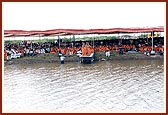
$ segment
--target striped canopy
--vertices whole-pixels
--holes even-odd
[[[19,30],[4,30],[4,37],[19,37],[34,36],[38,36],[42,37],[49,36],[54,36],[71,35],[77,35],[94,34],[109,34],[126,33],[142,33],[159,32],[164,32],[164,28],[162,27],[155,27],[151,28],[119,28],[103,29],[87,29],[89,30],[83,29],[55,29],[51,30],[37,31],[38,30],[34,31],[32,30],[33,31]]]

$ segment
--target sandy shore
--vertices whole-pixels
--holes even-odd
[[[159,60],[164,60],[164,56],[157,55],[149,56],[142,54],[139,53],[135,54],[125,54],[121,55],[114,53],[112,53],[110,57],[106,57],[105,54],[106,53],[100,52],[96,52],[94,56],[95,56],[95,61],[99,61],[112,60],[156,60],[161,59]],[[13,59],[9,61],[4,61],[4,65],[15,64],[24,64],[41,63],[51,63],[55,62],[60,63],[60,59],[59,59],[58,55],[54,54],[39,54],[39,55],[27,57],[23,57],[18,59]],[[79,58],[75,55],[73,56],[66,56],[65,58],[65,62],[78,62]]]

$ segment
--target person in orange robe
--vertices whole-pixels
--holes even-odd
[[[4,51],[4,60],[7,60],[7,53],[8,52]]]
[[[85,43],[83,43],[82,46],[82,56],[86,56],[86,52],[87,54]]]
[[[52,46],[50,49],[50,54],[55,54],[54,48]]]
[[[89,46],[87,49],[87,56],[90,56],[91,54],[91,48]]]
[[[21,49],[21,56],[24,57],[24,49]]]

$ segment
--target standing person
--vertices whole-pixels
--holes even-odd
[[[123,49],[121,44],[119,47],[119,54],[123,54]]]
[[[79,48],[77,52],[77,56],[80,57],[82,54],[81,48]]]
[[[65,57],[63,56],[60,57],[61,63],[62,64],[64,64],[64,61]]]
[[[106,49],[105,53],[106,57],[110,57],[110,51],[108,47],[106,47]]]
[[[81,58],[79,58],[83,55],[82,54],[81,48],[79,48],[76,55],[77,55],[78,59],[78,62],[82,63],[81,62]]]
[[[60,58],[62,55],[62,53],[60,49],[59,48],[58,55]]]

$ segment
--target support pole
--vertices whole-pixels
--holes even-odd
[[[152,52],[153,50],[153,34],[154,32],[152,30]]]
[[[59,50],[60,48],[60,37],[58,35],[59,43]]]
[[[39,35],[39,42],[40,40],[40,33]]]
[[[94,33],[93,42],[93,50],[94,48],[94,43],[95,39],[95,35]]]
[[[32,45],[32,40],[31,43],[31,50],[33,48]]]
[[[119,40],[119,32],[118,34],[118,42]]]
[[[147,35],[147,43],[149,46],[149,39]]]

